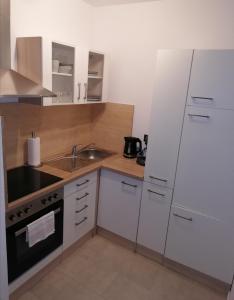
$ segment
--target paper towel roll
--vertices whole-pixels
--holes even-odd
[[[28,165],[37,167],[38,166],[39,166],[41,162],[40,159],[40,138],[38,137],[31,137],[33,138],[28,138]]]

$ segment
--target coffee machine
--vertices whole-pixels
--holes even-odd
[[[137,154],[137,163],[140,165],[145,166],[146,155],[147,149],[148,139],[148,135],[145,134],[144,137],[144,141],[145,145],[144,149]]]

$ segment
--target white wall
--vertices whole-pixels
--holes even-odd
[[[134,128],[134,134],[141,137],[148,129],[149,123],[150,107],[154,82],[153,75],[155,67],[156,57],[156,50],[159,48],[234,48],[234,0],[162,0],[160,1],[121,5],[102,7],[95,8],[95,19],[93,34],[93,47],[103,48],[103,52],[108,52],[111,56],[109,76],[109,97],[112,101],[126,103],[132,103],[136,104]]]
[[[43,36],[55,40],[64,42],[64,43],[80,45],[89,48],[91,43],[92,19],[93,7],[81,0],[11,0],[11,24],[12,46],[12,56],[14,62],[15,38],[18,36]]]

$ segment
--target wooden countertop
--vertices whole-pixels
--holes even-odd
[[[68,183],[76,179],[94,171],[99,170],[102,168],[108,169],[125,175],[133,177],[142,181],[144,177],[144,167],[137,164],[135,159],[125,159],[122,155],[114,155],[99,162],[94,163],[73,172],[67,172],[50,166],[45,164],[41,167],[37,169],[39,170],[62,178],[62,180],[38,191],[21,198],[13,202],[8,204],[8,206],[6,210],[7,212],[36,198],[41,197],[54,190],[62,187]]]

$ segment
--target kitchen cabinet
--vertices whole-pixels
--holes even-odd
[[[165,256],[182,264],[227,283],[231,284],[233,278],[234,262],[234,242],[233,227],[220,219],[187,209],[173,205],[171,212],[170,223],[167,240]]]
[[[100,185],[99,199],[98,218],[98,226],[127,239],[133,242],[136,242],[136,239],[141,198],[142,188],[142,181],[107,170],[101,170]]]
[[[102,58],[102,65],[99,61],[94,63],[90,62],[90,53],[88,48],[83,46],[71,45],[55,41],[43,37],[19,37],[16,42],[17,52],[17,71],[26,77],[38,83],[48,89],[53,91],[58,96],[53,98],[43,98],[42,105],[84,104],[97,101],[93,98],[94,94],[98,94],[98,102],[106,98],[106,88],[103,89],[104,73],[104,54],[95,54]],[[98,70],[98,76],[88,76],[88,67],[94,73],[95,65]],[[70,70],[65,70],[70,67]]]
[[[137,239],[137,243],[160,254],[164,254],[168,222],[171,203],[172,197],[172,190],[170,189],[158,186],[145,182],[143,186],[139,224],[138,234]]]
[[[63,249],[66,249],[95,227],[96,211],[96,207],[97,179],[97,171],[92,173],[70,183],[64,187],[64,193],[65,197],[64,202],[64,234]]]
[[[190,105],[208,107],[213,108],[234,109],[234,103],[233,99],[234,91],[234,87],[233,83],[234,79],[234,50],[195,50],[194,52],[189,91],[188,96],[188,104]]]
[[[233,159],[234,147],[234,137],[232,133],[234,130],[234,112],[231,110],[222,110],[206,108],[192,107],[187,106],[185,113],[185,117],[176,178],[173,203],[180,206],[187,207],[192,210],[220,219],[234,227],[234,205],[233,201],[234,189],[234,163]]]
[[[91,52],[90,50],[89,54],[88,71],[88,77],[87,98],[87,102],[95,102],[102,101],[103,95],[103,88],[104,68],[104,55],[103,53]]]
[[[155,81],[155,91],[153,101],[147,155],[144,180],[148,182],[160,185],[169,188],[173,188],[174,184],[179,147],[183,120],[184,110],[186,102],[193,51],[191,50],[162,50],[158,52],[157,61],[157,71]]]

